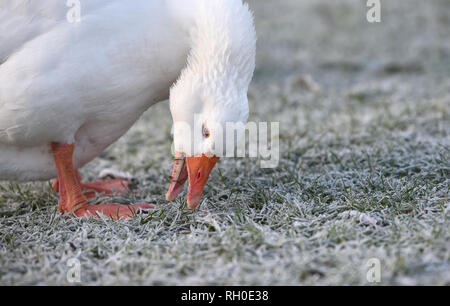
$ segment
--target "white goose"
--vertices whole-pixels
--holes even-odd
[[[123,206],[113,204],[89,205],[82,189],[87,188],[105,192],[117,190],[121,182],[111,181],[82,184],[77,170],[89,162],[124,134],[151,105],[170,97],[170,106],[174,123],[183,122],[188,123],[188,130],[175,130],[174,137],[176,155],[171,183],[166,198],[172,201],[181,190],[185,181],[189,178],[188,206],[193,209],[197,206],[210,172],[218,160],[213,149],[217,133],[209,127],[210,123],[246,122],[248,115],[247,91],[255,66],[255,46],[256,38],[252,15],[242,0],[137,0],[133,1],[111,0],[81,0],[81,22],[68,23],[66,1],[56,0],[37,1],[19,0],[0,1],[0,179],[21,181],[57,179],[60,196],[59,211],[80,216],[94,215],[98,212],[117,218],[130,216],[135,209],[151,207],[146,204]],[[203,120],[200,128],[193,123],[196,114]]]

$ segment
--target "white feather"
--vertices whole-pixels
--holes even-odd
[[[216,102],[243,103],[247,101],[232,102],[232,98],[245,94],[254,68],[254,47],[255,37],[251,15],[241,0],[138,0],[132,1],[108,0],[82,1],[81,23],[69,23],[66,19],[67,9],[65,1],[53,0],[40,1],[10,0],[0,4],[0,179],[13,180],[42,180],[56,177],[56,171],[49,147],[49,142],[76,143],[74,162],[77,168],[85,165],[126,132],[149,106],[169,97],[169,89],[178,78],[177,88],[193,87],[208,84],[208,93]],[[196,112],[189,102],[172,111],[173,115]]]

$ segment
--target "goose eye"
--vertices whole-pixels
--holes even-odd
[[[207,127],[203,127],[203,131],[202,134],[203,132],[203,137],[205,138],[209,138],[210,134],[210,132],[208,128]]]

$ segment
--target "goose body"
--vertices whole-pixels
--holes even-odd
[[[169,89],[185,66],[189,50],[188,35],[166,1],[137,1],[129,2],[114,0],[89,2],[97,4],[82,9],[82,22],[70,23],[65,19],[68,8],[59,0],[33,1],[33,8],[23,9],[27,1],[7,1],[9,7],[0,7],[0,85],[0,180],[47,180],[57,176],[49,145],[50,142],[77,143],[73,163],[79,168],[94,158],[126,132],[148,107],[169,97]],[[188,14],[184,20],[188,22]]]
[[[136,0],[132,1],[112,0],[81,1],[81,21],[69,23],[68,12],[74,8],[67,7],[65,1],[55,0],[38,1],[10,0],[0,3],[0,180],[30,181],[58,178],[56,186],[60,193],[60,208],[62,212],[75,211],[76,215],[83,216],[96,211],[111,213],[117,209],[115,203],[101,207],[90,207],[80,190],[87,186],[101,192],[109,192],[114,182],[82,184],[77,170],[93,159],[124,134],[151,105],[170,98],[170,107],[175,126],[183,123],[184,129],[175,128],[174,139],[176,154],[172,179],[166,199],[173,200],[189,177],[188,207],[193,208],[197,206],[210,172],[219,158],[217,144],[222,142],[221,130],[216,124],[223,126],[227,123],[245,123],[248,116],[247,90],[255,67],[255,34],[252,14],[242,0]],[[120,216],[128,216],[129,211],[122,210]],[[198,128],[194,118],[202,120]]]

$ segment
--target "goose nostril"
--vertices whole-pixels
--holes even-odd
[[[202,175],[201,176],[201,171],[198,171],[196,177],[196,179],[197,181],[201,179]]]

